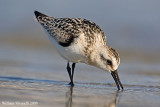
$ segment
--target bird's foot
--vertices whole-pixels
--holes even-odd
[[[68,85],[72,87],[74,86],[74,83],[72,82],[71,81]]]

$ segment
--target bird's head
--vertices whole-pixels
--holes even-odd
[[[94,65],[95,66],[106,71],[111,72],[117,70],[120,63],[120,60],[118,52],[114,49],[108,46],[103,46],[99,47],[100,48],[94,50],[94,52],[92,56],[92,61]]]
[[[118,90],[120,90],[120,86],[123,90],[123,87],[119,79],[118,73],[117,70],[120,63],[120,58],[118,52],[114,49],[108,46],[103,46],[102,48],[101,46],[99,50],[98,48],[98,52],[97,50],[95,55],[94,53],[94,59],[93,57],[94,61],[93,59],[94,64],[93,62],[94,66],[95,66],[106,71],[110,72],[116,83]]]
[[[100,59],[103,65],[105,71],[111,72],[117,70],[120,63],[120,58],[118,52],[114,49],[108,46],[105,46],[104,49],[102,47],[103,51],[102,49],[101,52],[99,54]]]

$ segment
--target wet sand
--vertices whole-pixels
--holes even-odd
[[[160,98],[160,83],[159,85],[160,78],[160,74],[155,70],[159,69],[159,66],[153,65],[154,66],[153,72],[149,72],[149,69],[145,68],[145,66],[152,66],[145,64],[141,64],[141,68],[138,64],[131,63],[125,64],[122,62],[119,69],[119,74],[122,82],[124,86],[124,91],[120,91],[118,92],[114,82],[110,74],[109,73],[98,69],[94,67],[88,66],[84,64],[77,64],[74,79],[76,85],[72,88],[67,85],[69,81],[69,77],[66,70],[66,61],[61,58],[54,50],[46,49],[40,49],[22,48],[13,46],[5,47],[1,46],[1,50],[3,50],[9,54],[3,54],[3,56],[1,52],[0,63],[0,106],[8,107],[12,106],[15,107],[19,106],[23,106],[54,107],[112,107],[116,106],[121,107],[158,107],[160,104],[159,100]],[[10,59],[6,59],[11,55]]]
[[[120,91],[116,91],[116,87],[109,83],[105,83],[79,82],[75,82],[76,86],[72,88],[66,85],[68,81],[62,81],[35,79],[17,77],[13,77],[1,76],[0,79],[0,96],[1,102],[0,106],[8,107],[12,105],[14,107],[21,106],[25,106],[52,107],[116,107],[114,106],[123,107],[158,107],[160,103],[159,102],[160,95],[159,91],[159,87],[149,86],[134,85],[130,85],[124,84],[125,88],[124,92]]]

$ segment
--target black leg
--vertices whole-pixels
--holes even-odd
[[[71,73],[71,69],[69,65],[69,61],[67,64],[67,69],[70,79],[71,82],[72,80]],[[71,83],[70,81],[69,85]]]
[[[69,65],[69,61],[67,64],[67,70],[70,78],[70,82],[69,85],[74,86],[73,79],[74,72],[75,66],[76,63],[73,63],[72,66],[72,72],[71,74],[71,69]]]
[[[75,67],[76,63],[73,63],[72,66],[72,74],[71,85],[74,86],[73,80],[74,72]]]

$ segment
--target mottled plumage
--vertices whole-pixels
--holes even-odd
[[[67,70],[69,74],[71,80],[70,84],[73,85],[73,75],[76,62],[77,63],[82,62],[80,63],[85,63],[90,65],[95,66],[106,71],[112,72],[111,73],[116,82],[118,88],[118,90],[120,85],[123,90],[123,87],[119,79],[117,71],[118,66],[120,62],[120,59],[118,53],[112,48],[106,45],[106,37],[104,33],[100,28],[100,27],[93,22],[82,18],[60,18],[50,17],[41,13],[37,11],[35,11],[36,18],[41,25],[43,26],[47,33],[51,41],[56,49],[62,57],[68,61],[67,66]],[[69,62],[73,62],[72,67],[72,72],[71,74],[71,69],[69,65]]]
[[[50,34],[52,36],[61,44],[59,45],[65,46],[63,47],[68,46],[73,42],[74,38],[77,38],[80,34],[84,33],[85,37],[86,35],[88,39],[89,37],[91,41],[89,42],[93,43],[97,35],[94,34],[100,34],[101,37],[102,35],[103,41],[105,44],[106,42],[106,37],[104,33],[99,27],[99,26],[95,24],[95,23],[85,19],[79,18],[57,18],[49,17],[45,15],[40,15],[42,16],[38,16],[37,19],[42,25]]]

